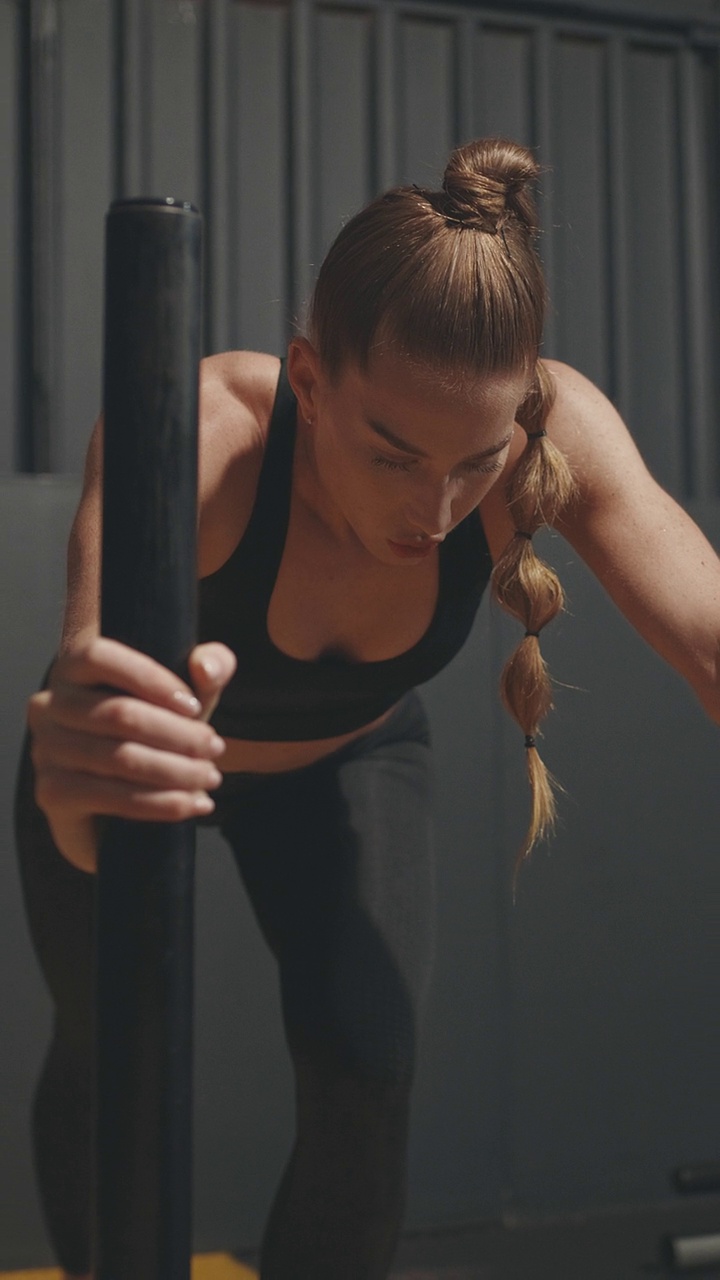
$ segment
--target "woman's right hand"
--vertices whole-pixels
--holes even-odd
[[[94,637],[68,649],[53,664],[47,688],[30,697],[28,709],[32,757],[36,775],[35,798],[46,817],[58,849],[73,866],[90,873],[97,870],[98,816],[113,815],[137,820],[166,822],[181,821],[211,812],[214,805],[207,792],[219,785],[222,776],[216,765],[226,744],[205,721],[235,669],[235,656],[221,643],[202,644],[191,651],[188,666],[194,688],[146,655],[105,637]]]

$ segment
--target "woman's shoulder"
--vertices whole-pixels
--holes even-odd
[[[545,359],[542,364],[550,374],[554,385],[554,400],[546,422],[547,431],[555,444],[565,452],[572,464],[580,465],[585,458],[590,457],[613,441],[626,440],[627,428],[608,396],[582,372],[562,361]]]
[[[650,478],[627,425],[608,396],[584,374],[566,363],[545,359],[544,364],[552,376],[555,387],[555,398],[546,421],[548,435],[565,456],[574,475],[577,491],[584,504],[604,503],[622,490],[630,495],[642,493]],[[578,503],[573,503],[573,510],[578,513]]]
[[[206,357],[200,364],[199,518],[199,555],[201,576],[211,573],[226,560],[242,536],[252,511],[278,380],[280,361],[274,356],[255,352],[232,351]]]
[[[214,444],[218,438],[244,448],[262,442],[272,410],[280,367],[279,357],[262,353],[243,351],[230,351],[206,357],[200,367],[200,427]]]
[[[591,380],[575,368],[560,360],[542,359],[542,365],[550,375],[553,389],[553,402],[545,422],[548,437],[566,458],[575,479],[578,492],[585,497],[599,473],[627,467],[630,451],[636,455],[625,426],[611,402]],[[493,557],[496,561],[513,535],[515,527],[508,508],[508,486],[527,446],[527,437],[523,428],[517,423],[503,474],[481,503],[481,516]]]

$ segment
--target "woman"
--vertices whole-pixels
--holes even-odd
[[[69,592],[61,646],[45,689],[29,700],[32,759],[26,755],[20,779],[18,815],[23,882],[34,941],[57,1007],[56,1029],[38,1088],[34,1114],[37,1172],[51,1238],[67,1276],[88,1270],[90,958],[97,815],[216,822],[229,841],[262,929],[279,963],[286,1034],[297,1080],[297,1139],[268,1223],[262,1254],[262,1280],[381,1280],[391,1265],[402,1215],[408,1102],[416,1034],[432,946],[432,874],[429,829],[430,751],[426,720],[414,687],[441,669],[462,646],[491,573],[496,594],[526,631],[504,674],[503,697],[524,731],[534,806],[524,854],[552,822],[552,796],[534,738],[550,699],[538,634],[561,606],[560,584],[534,554],[531,537],[542,523],[554,524],[581,554],[640,633],[690,682],[710,714],[719,720],[720,563],[700,531],[649,476],[622,422],[603,395],[567,365],[539,361],[545,290],[535,249],[534,158],[515,143],[486,139],[452,153],[441,192],[402,188],[377,199],[343,229],[321,268],[306,336],[291,341],[285,365],[267,355],[230,353],[202,363],[199,555],[201,642],[188,661],[192,687],[145,656],[98,636],[101,433],[96,427],[69,550]]]

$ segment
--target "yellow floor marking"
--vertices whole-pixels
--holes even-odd
[[[214,1253],[193,1256],[191,1268],[191,1280],[257,1280],[257,1272],[225,1253]],[[61,1280],[62,1273],[60,1269],[52,1268],[39,1270],[24,1270],[8,1272],[0,1272],[0,1280]]]
[[[59,1269],[39,1269],[35,1270],[25,1270],[6,1272],[0,1272],[0,1280],[60,1280],[62,1273]]]
[[[258,1273],[227,1254],[221,1253],[195,1255],[192,1260],[191,1280],[257,1280]]]

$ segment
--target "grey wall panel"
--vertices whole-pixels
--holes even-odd
[[[152,4],[139,0],[116,0],[116,31],[118,66],[117,103],[117,145],[118,196],[131,196],[152,191],[152,135],[150,119],[152,96],[153,48]]]
[[[700,81],[702,108],[707,143],[703,167],[707,196],[705,227],[708,236],[704,260],[706,268],[705,284],[710,286],[710,295],[707,299],[707,365],[703,375],[709,426],[705,439],[699,443],[696,453],[699,467],[707,467],[708,476],[696,479],[696,494],[707,499],[720,499],[720,363],[716,357],[720,344],[720,290],[712,289],[711,282],[720,281],[720,241],[715,232],[720,223],[720,46],[696,55],[698,65],[697,74]]]
[[[618,397],[660,477],[682,492],[689,472],[694,492],[708,492],[705,477],[717,473],[715,343],[718,307],[717,272],[704,272],[703,242],[709,243],[716,210],[699,210],[698,196],[718,186],[708,162],[717,148],[717,53],[685,48],[683,94],[678,98],[674,53],[630,44],[618,35],[612,45],[607,137],[596,126],[604,89],[595,40],[537,19],[528,25],[505,5],[501,24],[488,9],[427,15],[381,3],[378,13],[295,0],[291,6],[241,5],[235,0],[156,0],[66,4],[52,0],[42,9],[61,18],[60,36],[33,65],[42,68],[46,150],[36,169],[46,174],[36,212],[35,295],[40,299],[35,336],[36,466],[78,469],[97,394],[97,376],[87,377],[80,352],[98,352],[97,216],[113,183],[124,193],[172,189],[208,205],[210,350],[236,345],[281,347],[289,324],[300,315],[322,249],[339,221],[378,187],[397,180],[434,180],[454,140],[475,132],[502,132],[537,144],[548,171],[544,183],[542,250],[556,299],[549,317],[546,351],[574,360]],[[593,307],[584,309],[570,288],[574,252],[589,274]],[[611,152],[606,244],[599,228],[604,144]],[[679,425],[678,397],[688,389],[694,438]],[[113,103],[111,28],[116,38],[119,98]],[[552,195],[556,179],[570,198],[566,214]],[[584,156],[592,184],[577,181]],[[15,312],[10,285],[5,288],[7,315]],[[115,153],[107,138],[116,114]],[[682,135],[682,166],[674,142]]]
[[[437,857],[438,923],[435,972],[416,1095],[411,1155],[410,1218],[419,1224],[499,1214],[511,1182],[508,1151],[511,1007],[509,999],[506,910],[510,879],[507,847],[502,842],[503,723],[507,718],[499,703],[497,685],[501,658],[497,643],[497,616],[486,601],[467,645],[453,665],[422,690],[430,714],[436,759],[435,841]],[[515,755],[523,754],[515,731]],[[450,1050],[450,1045],[463,1044],[460,1054]],[[468,909],[458,913],[459,902],[466,902]]]
[[[0,862],[0,900],[3,906],[0,952],[3,1046],[0,1061],[0,1265],[4,1269],[51,1264],[35,1189],[31,1142],[31,1099],[50,1035],[51,1005],[30,941],[22,900],[12,832],[13,795],[18,756],[23,735],[26,700],[37,686],[60,638],[66,539],[78,495],[78,481],[55,477],[0,477],[0,597],[3,621],[0,639],[3,716],[0,720],[0,836],[5,853]]]
[[[228,8],[226,0],[208,0],[204,35],[205,127],[204,147],[205,163],[205,188],[203,210],[205,216],[204,339],[206,351],[222,351],[230,348],[230,283],[228,277],[228,250],[231,219],[229,192],[231,123],[229,105],[229,83],[234,83],[237,72],[228,52]]]
[[[315,84],[313,71],[315,55],[316,29],[316,7],[312,0],[292,0],[290,7],[289,111],[290,117],[290,189],[289,193],[291,265],[290,269],[293,315],[301,316],[312,285],[315,271],[316,207],[314,187],[314,168],[312,163]]]
[[[665,27],[671,29],[691,28],[695,22],[709,22],[717,30],[720,7],[717,0],[572,0],[573,16],[612,21],[631,22],[638,26],[645,25],[649,28],[661,29]],[[559,7],[558,0],[519,0],[520,7],[527,6],[542,14],[544,10],[553,14]]]
[[[288,193],[289,159],[287,60],[288,56],[288,10],[283,6],[263,6],[233,2],[228,10],[227,47],[228,122],[227,126],[229,210],[225,254],[218,257],[216,271],[228,270],[228,345],[283,353],[290,308],[288,293]]]
[[[401,182],[433,186],[439,183],[450,150],[456,138],[455,28],[453,23],[403,17],[400,22],[398,37],[399,69],[399,169]]]
[[[372,88],[375,106],[376,142],[375,169],[376,186],[381,191],[399,183],[398,136],[398,122],[399,114],[397,92],[400,58],[398,47],[398,17],[396,8],[388,4],[381,4],[377,12],[375,29],[374,78]]]
[[[125,0],[120,9],[121,72],[122,94],[120,106],[121,194],[169,195],[201,204],[203,192],[200,143],[202,123],[200,70],[202,47],[201,25],[205,12],[197,0],[153,0],[148,4],[133,0]]]
[[[175,196],[201,206],[204,194],[201,167],[202,88],[200,70],[201,46],[201,24],[204,19],[204,7],[199,0],[155,0],[149,8],[152,58],[150,116],[145,125],[151,135],[151,170],[152,194]]]
[[[554,130],[555,208],[556,229],[552,305],[557,314],[556,325],[558,346],[567,360],[606,390],[610,390],[608,266],[608,200],[607,177],[605,42],[565,37],[558,40],[555,55]]]
[[[611,378],[610,393],[615,405],[627,421],[630,411],[630,391],[633,363],[630,340],[630,320],[628,259],[630,251],[628,221],[629,198],[627,174],[628,159],[625,133],[627,72],[626,67],[627,49],[625,40],[617,33],[608,38],[608,123],[607,136],[609,171],[608,231],[609,235],[609,299],[611,330]]]
[[[551,298],[555,279],[555,241],[558,224],[555,206],[555,176],[552,163],[555,145],[555,121],[554,117],[556,68],[555,64],[556,42],[554,27],[539,23],[534,32],[532,66],[533,104],[533,137],[542,169],[541,198],[539,206],[540,230],[538,249],[549,286]],[[558,357],[561,353],[558,343],[557,324],[557,312],[552,305],[546,310],[542,354],[548,357]]]
[[[718,413],[720,406],[720,372],[716,358],[720,337],[717,290],[713,287],[718,278],[718,249],[716,231],[719,222],[718,193],[720,189],[720,110],[718,98],[718,51],[685,49],[681,54],[680,108],[682,229],[687,265],[685,276],[686,286],[685,358],[687,363],[689,492],[702,500],[720,496],[719,474],[720,460]]]
[[[709,1011],[718,999],[719,943],[712,922],[720,891],[720,873],[716,854],[720,799],[716,788],[717,732],[680,680],[648,650],[606,600],[596,582],[560,543],[553,552],[570,593],[571,613],[550,629],[543,644],[556,677],[571,687],[557,690],[558,708],[548,729],[546,755],[569,793],[561,801],[562,825],[548,852],[540,851],[524,874],[516,911],[512,914],[515,1029],[513,1056],[517,1211],[539,1212],[668,1197],[670,1172],[680,1164],[710,1158],[720,1119],[714,1066],[720,1046],[720,1029]],[[717,544],[720,533],[717,511],[697,512]]]
[[[92,0],[73,0],[62,8],[60,83],[62,131],[61,180],[62,221],[61,228],[61,300],[60,357],[63,371],[62,398],[58,406],[56,453],[57,470],[76,474],[82,467],[88,436],[101,404],[103,250],[105,213],[112,197],[112,54],[110,5]]]
[[[0,471],[12,471],[16,465],[17,393],[17,310],[16,303],[18,283],[16,273],[17,203],[17,134],[18,130],[17,111],[17,7],[13,0],[0,0],[0,176],[0,317]]]
[[[315,180],[313,184],[317,202],[317,241],[314,261],[319,263],[343,222],[366,203],[372,193],[372,103],[370,94],[373,17],[372,13],[333,11],[322,9],[318,13],[316,35],[316,81],[317,87],[314,162]]]
[[[29,174],[26,192],[29,199],[21,214],[30,230],[30,241],[25,243],[26,263],[21,287],[28,292],[22,303],[32,336],[31,349],[24,372],[30,377],[22,391],[31,413],[27,424],[30,438],[25,449],[32,471],[55,471],[58,466],[58,424],[64,374],[60,357],[61,313],[61,242],[62,208],[60,182],[61,128],[59,70],[60,62],[61,14],[58,0],[30,0],[20,11],[20,21],[30,41],[22,51],[27,60],[23,73],[26,97],[22,110],[30,126],[23,138],[33,157],[26,155],[19,160]]]
[[[685,323],[683,286],[678,248],[681,242],[677,155],[677,53],[663,48],[634,47],[627,54],[626,114],[629,308],[629,338],[633,355],[628,407],[632,428],[649,465],[660,482],[677,494],[685,493],[687,481],[682,430],[685,425],[683,347],[678,340],[679,326]]]
[[[457,141],[462,143],[476,135],[474,124],[476,112],[476,44],[478,28],[477,15],[471,11],[457,18],[455,38],[456,50],[455,132]]]
[[[532,107],[532,32],[521,28],[497,27],[491,24],[482,24],[477,34],[474,131],[478,136],[489,135],[505,136],[529,145],[533,144]]]

